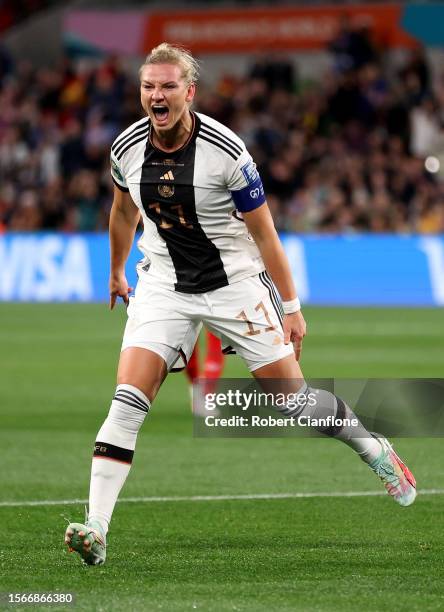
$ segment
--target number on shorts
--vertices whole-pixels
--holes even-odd
[[[253,323],[249,320],[247,315],[243,309],[236,317],[238,319],[244,320],[248,327],[248,330],[244,334],[244,336],[251,336],[256,335],[261,333],[262,329],[255,329]],[[254,311],[258,312],[262,310],[268,325],[263,331],[268,332],[275,331],[278,327],[271,322],[270,316],[263,302],[262,301],[257,304]]]
[[[275,331],[277,328],[277,326],[273,324],[270,318],[268,311],[265,306],[263,302],[261,301],[255,308],[256,311],[263,310],[264,315],[266,320],[268,324],[268,327],[263,331],[266,332]]]
[[[248,331],[243,334],[246,336],[251,336],[256,335],[261,333],[261,330],[256,330],[253,325],[253,324],[248,318],[244,310],[242,310],[236,317],[236,318],[241,319],[245,321],[248,327]]]

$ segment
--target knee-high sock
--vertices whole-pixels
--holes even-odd
[[[98,521],[106,534],[117,498],[130,470],[138,432],[150,407],[150,402],[143,392],[131,385],[121,384],[117,388],[107,417],[97,435],[92,462],[89,503],[89,520]]]
[[[311,402],[307,400],[305,403],[292,409],[288,408],[280,411],[287,416],[291,416],[295,417],[306,416],[315,419],[334,417],[342,420],[346,419],[351,420],[356,419],[358,424],[355,426],[349,425],[325,427],[316,427],[317,430],[326,435],[341,440],[357,452],[363,461],[370,463],[380,456],[382,448],[380,442],[366,430],[358,418],[345,402],[329,391],[308,387],[305,382],[303,386],[297,393],[304,395],[308,398],[310,394],[314,394],[315,401]]]

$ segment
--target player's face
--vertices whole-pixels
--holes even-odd
[[[153,64],[144,66],[141,75],[141,100],[142,106],[150,118],[155,130],[159,132],[171,130],[188,112],[189,104],[193,99],[195,91],[195,84],[187,85],[182,76],[180,67],[172,64]]]

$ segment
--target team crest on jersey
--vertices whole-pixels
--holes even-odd
[[[173,185],[163,184],[162,185],[158,185],[158,192],[160,196],[167,198],[172,197],[174,194],[175,190]]]
[[[114,160],[112,158],[111,160],[111,164],[114,175],[122,182],[124,182],[124,179],[120,170],[118,166]]]
[[[250,160],[248,163],[241,167],[241,170],[244,177],[248,185],[250,185],[254,183],[259,177],[259,175],[254,162]]]

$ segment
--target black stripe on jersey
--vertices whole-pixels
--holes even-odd
[[[119,389],[115,394],[114,399],[118,401],[122,401],[145,412],[148,412],[149,408],[149,405],[138,397],[137,395],[127,390],[123,389]]]
[[[205,135],[201,132],[198,133],[198,138],[200,138],[214,145],[222,150],[229,155],[236,161],[239,157],[239,155],[233,153],[230,149],[226,148],[226,146],[222,145],[220,142],[213,140]]]
[[[94,446],[93,457],[101,457],[107,459],[118,461],[124,463],[131,464],[133,459],[134,454],[134,450],[127,449],[113,445],[107,442],[96,441]]]
[[[133,140],[139,136],[143,133],[146,133],[149,128],[149,123],[145,123],[145,124],[138,128],[134,130],[124,138],[117,143],[114,143],[111,148],[112,152],[117,156],[127,143]]]
[[[145,130],[149,125],[149,121],[148,117],[142,124],[136,127],[127,134],[123,136],[123,135],[118,137],[113,144],[111,148],[114,154],[118,153],[120,148],[133,137],[139,134],[140,132]]]
[[[124,187],[117,182],[112,175],[111,177],[114,183],[121,191],[126,193],[129,192],[129,189]]]
[[[270,300],[275,310],[282,327],[283,320],[278,303],[276,301],[276,297],[270,284],[268,280],[265,275],[265,272],[261,272],[259,275],[259,278],[263,285],[267,288],[269,292]]]
[[[137,132],[133,134],[131,138],[126,140],[120,146],[116,148],[113,152],[115,156],[118,160],[122,157],[123,153],[135,143],[140,141],[141,138],[145,138],[149,133],[149,128],[145,128],[145,129]]]
[[[200,223],[196,209],[194,178],[196,158],[196,139],[200,125],[200,121],[198,115],[193,115],[195,123],[193,132],[188,143],[176,151],[167,153],[156,148],[149,138],[146,145],[140,180],[140,198],[146,215],[156,226],[159,236],[164,240],[176,274],[175,290],[186,294],[203,293],[229,285],[220,252],[214,242],[208,238]],[[169,181],[166,189],[161,177],[169,169],[173,170],[174,180]]]
[[[117,160],[120,160],[125,153],[131,148],[135,145],[141,142],[147,138],[149,133],[149,129],[146,129],[144,133],[143,133],[138,137],[133,140],[129,141],[120,153],[116,155]]]
[[[241,146],[236,143],[232,140],[223,134],[217,131],[206,124],[201,124],[200,132],[212,137],[220,141],[226,145],[235,152],[240,155],[242,152]]]

